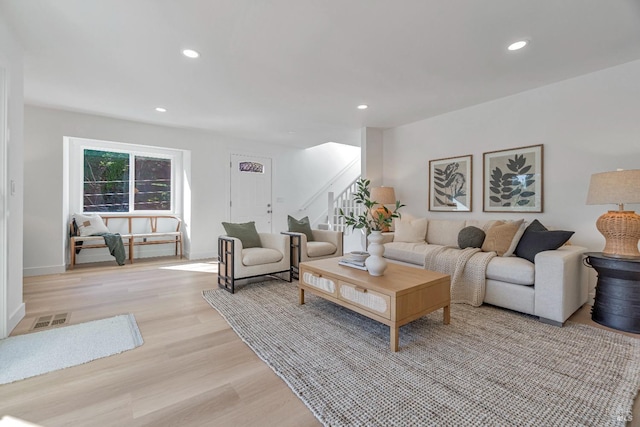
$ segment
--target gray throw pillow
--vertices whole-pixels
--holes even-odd
[[[288,218],[288,231],[291,232],[302,233],[306,235],[308,242],[314,241],[314,239],[308,216],[305,217],[299,220],[297,220],[289,215]]]
[[[243,248],[262,247],[259,235],[256,229],[254,221],[246,223],[233,223],[221,222],[228,236],[237,238],[241,240]]]
[[[471,226],[467,226],[460,231],[458,235],[458,245],[461,249],[470,248],[481,248],[485,239],[486,234],[483,230],[477,227]]]

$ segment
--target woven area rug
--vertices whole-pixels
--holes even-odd
[[[623,425],[630,415],[634,397],[640,386],[640,340],[583,325],[570,323],[561,328],[543,324],[528,316],[488,306],[474,307],[462,304],[452,305],[450,325],[442,325],[442,309],[400,328],[400,352],[394,353],[389,350],[389,327],[307,293],[305,305],[298,305],[297,287],[293,284],[272,281],[242,286],[234,295],[222,290],[205,290],[202,295],[229,323],[236,332],[293,390],[323,424],[333,426],[433,426],[452,425],[479,426],[590,426]]]
[[[143,341],[133,314],[127,314],[99,320],[7,338],[0,341],[0,384],[4,384],[65,368],[86,363],[93,360],[117,354],[142,345]]]

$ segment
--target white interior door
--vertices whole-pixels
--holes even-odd
[[[272,160],[269,158],[232,154],[230,164],[231,168],[230,215],[231,222],[240,223],[255,221],[258,232],[272,232],[272,175],[271,170]]]

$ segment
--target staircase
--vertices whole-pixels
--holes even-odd
[[[353,196],[357,191],[357,182],[360,177],[356,177],[342,192],[335,196],[333,192],[328,192],[327,229],[338,231],[342,231],[346,235],[351,234],[351,229],[346,226],[344,218],[340,214],[340,208],[347,215],[352,212],[356,215],[360,214],[363,207],[355,203]]]

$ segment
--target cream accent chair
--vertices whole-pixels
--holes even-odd
[[[343,233],[338,231],[313,229],[312,233],[315,241],[308,242],[306,234],[295,232],[282,232],[282,234],[287,235],[291,238],[290,245],[290,254],[291,264],[290,269],[292,279],[299,279],[299,266],[300,262],[311,261],[327,258],[343,256]]]
[[[291,282],[290,255],[290,237],[281,234],[263,233],[258,233],[262,247],[244,248],[240,239],[224,235],[218,237],[218,259],[219,263],[218,280],[218,285],[231,293],[235,293],[235,284],[237,280],[289,272],[288,282]]]

